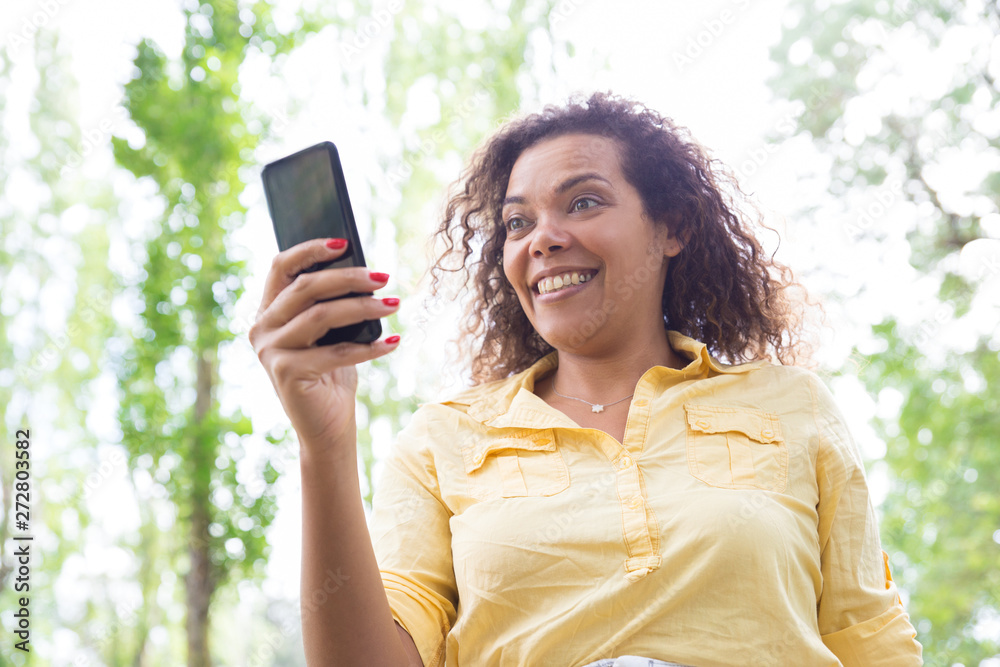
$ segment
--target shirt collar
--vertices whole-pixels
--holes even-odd
[[[693,375],[702,375],[708,370],[707,378],[714,374],[735,374],[744,373],[761,367],[769,363],[765,360],[759,360],[737,365],[732,365],[721,362],[709,354],[706,344],[675,331],[670,330],[668,334],[669,343],[676,353],[690,360],[688,366],[680,370],[657,367],[670,371]]]
[[[560,412],[551,408],[532,392],[537,381],[559,366],[557,352],[552,352],[539,360],[527,369],[509,378],[479,386],[445,403],[468,406],[467,413],[473,419],[493,427],[519,427],[529,423],[537,427],[549,428],[561,426],[572,427],[576,424]],[[671,346],[680,356],[690,361],[682,370],[659,366],[651,368],[644,376],[654,375],[656,380],[673,377],[678,381],[694,379],[702,379],[721,374],[737,374],[751,371],[769,363],[763,360],[736,365],[722,363],[709,354],[706,344],[674,331],[668,331],[668,339]]]

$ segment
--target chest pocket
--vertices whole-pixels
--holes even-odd
[[[472,497],[483,500],[502,498],[552,496],[569,487],[569,472],[561,453],[557,450],[552,429],[540,431],[532,430],[515,433],[505,437],[487,438],[462,446],[462,452],[468,483],[468,491]]]
[[[786,487],[788,467],[788,451],[783,436],[779,417],[774,414],[747,408],[731,408],[718,406],[684,405],[687,416],[687,456],[690,475],[713,487],[737,489],[759,489],[780,492]]]

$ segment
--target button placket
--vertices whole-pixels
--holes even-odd
[[[656,381],[653,371],[648,371],[638,383],[635,396],[631,404],[624,437],[617,452],[606,451],[616,473],[618,497],[623,520],[623,534],[628,556],[625,561],[625,577],[631,581],[637,581],[660,565],[658,529],[655,515],[648,508],[643,492],[642,472],[636,457],[641,456],[647,438],[653,399],[656,392]]]
[[[648,560],[656,557],[656,547],[654,537],[657,531],[655,525],[649,524],[656,519],[646,510],[645,498],[642,493],[641,470],[634,458],[628,452],[622,452],[613,462],[616,472],[618,497],[621,507],[624,537],[629,558],[625,561],[626,577],[635,581],[650,570]],[[642,567],[635,565],[641,561]]]

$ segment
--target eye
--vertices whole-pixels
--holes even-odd
[[[529,223],[521,217],[513,216],[507,220],[505,224],[508,231],[511,232],[515,232],[523,230]]]
[[[571,208],[571,212],[578,212],[593,208],[598,206],[600,202],[590,197],[581,197],[573,202]]]

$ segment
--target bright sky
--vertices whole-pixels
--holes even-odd
[[[577,55],[542,80],[542,103],[559,101],[572,92],[605,89],[632,95],[673,118],[736,170],[746,191],[754,192],[783,236],[779,256],[804,276],[814,290],[834,289],[849,294],[865,283],[869,292],[851,301],[850,311],[834,303],[827,308],[834,331],[827,336],[823,359],[836,366],[871,322],[879,320],[887,303],[907,301],[914,321],[931,319],[908,263],[902,229],[879,243],[848,231],[882,195],[890,211],[874,223],[891,227],[894,215],[905,215],[896,192],[881,192],[862,202],[837,202],[825,193],[829,163],[805,137],[792,137],[788,106],[774,101],[764,81],[775,69],[768,61],[768,49],[779,37],[785,0],[712,0],[697,3],[674,1],[563,0],[557,7],[556,37],[573,39]],[[13,155],[28,156],[35,150],[25,128],[28,111],[24,92],[34,86],[29,49],[11,39],[36,23],[43,30],[59,30],[72,56],[73,73],[83,84],[78,119],[85,130],[111,126],[112,132],[129,137],[129,125],[119,114],[120,84],[128,78],[133,44],[140,36],[153,36],[172,54],[180,48],[182,21],[174,0],[40,0],[22,3],[0,16],[0,40],[16,65],[14,86],[3,98]],[[280,81],[261,76],[250,62],[244,83],[248,94],[276,116],[277,138],[259,150],[261,164],[322,140],[334,140],[341,149],[358,218],[382,217],[392,206],[372,201],[367,189],[354,184],[383,178],[370,146],[374,140],[387,152],[399,141],[390,127],[376,133],[350,97],[324,85],[318,73],[342,60],[337,44],[322,35],[292,59]],[[240,406],[252,415],[258,431],[286,422],[278,402],[247,344],[236,344],[224,360],[225,406]],[[299,524],[297,474],[294,458],[282,483],[281,510],[270,534],[275,547],[265,593],[294,600],[298,591]],[[244,331],[258,304],[262,281],[276,247],[257,180],[249,184],[244,200],[251,209],[246,227],[234,240],[248,249],[253,275],[237,312]],[[866,454],[879,457],[881,445],[867,424],[877,408],[855,383],[843,379],[833,387]],[[119,460],[89,500],[94,517],[120,516],[120,530],[133,530],[139,515],[122,510],[124,466]],[[934,87],[947,67],[923,64],[892,80],[883,97],[850,112],[857,117],[851,131],[863,132],[881,102],[888,104],[919,75],[923,86]],[[72,601],[73,578],[128,569],[128,553],[96,547],[67,565],[66,593]],[[396,354],[401,385],[412,386],[421,359],[437,358],[434,333],[410,336]],[[372,266],[393,273],[398,258],[389,227],[382,227],[365,245]],[[83,172],[100,179],[111,165],[109,133],[98,132]],[[441,112],[434,98],[415,92],[409,122],[418,123]],[[139,220],[157,215],[145,192],[123,191]],[[115,429],[111,414],[90,416],[87,427],[109,440]],[[34,207],[31,188],[7,194],[28,212]],[[63,664],[75,654],[73,638],[56,639]],[[920,44],[898,43],[900,57],[921,57]],[[351,67],[360,67],[378,58],[378,48],[370,46]],[[996,251],[986,248],[969,261],[973,271]],[[120,601],[135,605],[136,590],[123,584]],[[949,46],[957,63],[965,56],[960,38]],[[807,204],[821,207],[812,220],[798,214]],[[946,183],[969,173],[943,170],[939,177]],[[391,433],[379,433],[377,449],[385,452]],[[304,100],[303,107],[292,114],[288,100]],[[989,162],[962,167],[971,170],[997,167]],[[247,606],[261,599],[244,590]],[[998,111],[980,122],[1000,123]],[[106,460],[114,460],[113,448],[104,448]],[[609,69],[596,69],[606,57]],[[383,30],[375,41],[392,37]],[[892,409],[891,395],[881,409]],[[371,18],[358,16],[359,27]],[[1000,218],[993,222],[1000,236]]]

